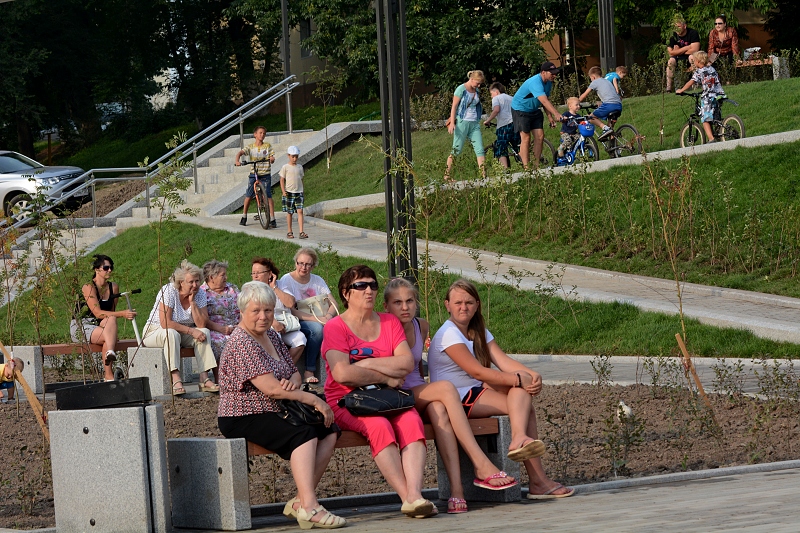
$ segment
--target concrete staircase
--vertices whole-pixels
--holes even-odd
[[[210,150],[210,155],[199,158],[197,172],[197,191],[192,187],[181,194],[186,207],[203,210],[210,203],[221,196],[232,191],[243,197],[251,167],[246,165],[239,167],[234,166],[235,155],[239,150],[239,136],[231,136]],[[271,144],[277,160],[273,166],[273,185],[279,181],[278,173],[283,164],[287,163],[286,151],[290,145],[298,145],[315,135],[313,131],[295,133],[267,134],[265,142]],[[147,207],[132,207],[131,216],[135,218],[147,218]],[[245,144],[252,142],[252,135],[245,136]]]

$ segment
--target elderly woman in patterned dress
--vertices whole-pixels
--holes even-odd
[[[240,320],[240,312],[237,305],[237,299],[240,289],[227,281],[227,273],[228,263],[215,260],[210,260],[203,265],[203,270],[205,281],[199,290],[206,292],[208,318],[204,326],[210,330],[211,347],[218,365],[221,354],[226,342]]]
[[[333,453],[337,437],[333,411],[319,396],[301,390],[301,378],[279,334],[271,329],[276,301],[276,295],[269,286],[259,280],[243,284],[237,303],[241,313],[241,321],[230,337],[223,351],[219,372],[221,390],[218,411],[218,425],[225,438],[243,438],[270,450],[290,462],[292,474],[298,489],[297,496],[286,503],[283,514],[296,518],[301,529],[322,528],[337,528],[346,525],[345,519],[329,512],[318,502],[315,491]],[[280,400],[295,400],[313,407],[324,415],[324,424],[312,425],[296,425],[284,418]]]

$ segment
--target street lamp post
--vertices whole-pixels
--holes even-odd
[[[412,162],[411,129],[405,11],[405,0],[375,0],[376,21],[378,44],[382,131],[382,146],[384,153],[384,173],[386,204],[387,257],[389,276],[399,275],[416,281],[417,265],[416,229],[413,216],[414,208],[414,188],[413,177],[407,170]]]

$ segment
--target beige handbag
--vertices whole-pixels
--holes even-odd
[[[275,319],[284,326],[284,332],[286,333],[300,330],[300,324],[299,319],[286,309],[282,311],[277,311],[275,314]]]
[[[339,314],[338,309],[329,294],[323,294],[304,299],[296,302],[296,309],[301,312],[312,315],[317,321],[321,322],[320,317],[326,316],[331,306],[333,307],[337,315]]]

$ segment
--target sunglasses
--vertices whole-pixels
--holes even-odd
[[[104,265],[100,268],[105,271],[111,271],[113,270],[113,266],[109,265]]]
[[[348,286],[348,290],[349,289],[360,291],[365,291],[368,287],[373,291],[377,291],[379,286],[377,281],[372,281],[368,282],[362,281],[360,282],[355,282]]]
[[[723,25],[726,23],[722,22],[715,22],[715,25]]]

